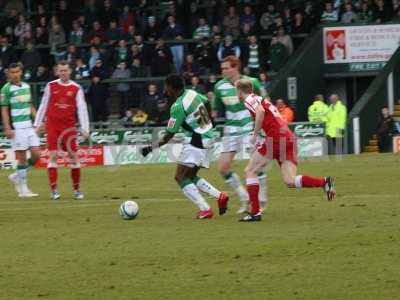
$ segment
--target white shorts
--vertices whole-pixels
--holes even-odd
[[[196,167],[209,168],[210,160],[210,149],[205,149],[194,147],[193,145],[189,144],[184,144],[182,150],[178,159],[177,162],[179,164],[190,167]]]
[[[12,149],[15,151],[24,151],[28,150],[32,147],[36,147],[40,146],[40,140],[33,128],[25,128],[23,129],[14,129],[14,137],[12,141]]]
[[[254,147],[250,142],[250,133],[242,135],[234,136],[223,136],[222,139],[222,149],[221,153],[231,152],[240,153],[249,153]]]

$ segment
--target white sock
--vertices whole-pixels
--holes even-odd
[[[206,201],[202,196],[199,190],[195,184],[191,183],[190,183],[181,188],[185,196],[190,200],[196,205],[197,205],[200,210],[204,211],[210,209],[210,207]]]
[[[267,191],[268,193],[267,186],[267,177],[266,173],[261,173],[258,175],[260,191],[259,192],[259,196],[260,202],[267,203],[268,201],[268,196]]]
[[[240,199],[240,201],[247,202],[249,201],[249,197],[247,192],[246,190],[241,183],[239,176],[235,173],[232,173],[230,177],[226,179],[226,181],[225,182],[230,185],[235,192],[236,192]]]
[[[203,178],[198,177],[194,180],[195,182],[197,187],[200,191],[205,193],[217,199],[220,197],[221,192],[218,190],[207,181]]]
[[[22,169],[17,169],[16,174],[17,172],[19,183],[22,185],[26,185],[27,183],[27,168],[20,168]]]
[[[297,188],[301,188],[302,186],[302,175],[297,175],[295,178],[295,187]]]

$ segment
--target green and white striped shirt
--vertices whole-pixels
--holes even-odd
[[[249,48],[249,52],[248,67],[251,68],[258,69],[260,66],[259,58],[258,45],[250,45]]]
[[[252,131],[254,126],[254,123],[249,111],[248,111],[243,103],[239,101],[236,88],[228,79],[222,79],[216,83],[214,90],[215,97],[213,105],[214,111],[219,111],[224,107],[226,119],[224,130],[224,136],[235,136],[244,135]],[[264,96],[261,90],[261,85],[258,79],[242,75],[240,79],[247,79],[252,81],[254,90],[255,93]]]
[[[14,129],[32,128],[32,115],[31,107],[32,103],[31,90],[29,84],[22,82],[20,86],[13,84],[9,82],[5,84],[1,90],[0,95],[0,106],[8,106],[10,111],[11,118],[11,122]]]

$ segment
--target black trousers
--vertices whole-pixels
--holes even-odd
[[[392,152],[392,137],[387,135],[381,135],[379,136],[378,137],[378,142],[379,152],[385,153],[386,152]]]
[[[332,155],[339,154],[343,154],[344,152],[344,138],[340,137],[340,138],[327,137],[328,141],[328,154]]]

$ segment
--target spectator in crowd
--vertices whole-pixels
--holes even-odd
[[[255,35],[251,35],[248,40],[248,42],[244,47],[243,60],[244,64],[248,69],[249,67],[250,74],[254,75],[258,73],[261,67],[262,61],[263,63],[264,56],[262,47],[258,43],[257,38]]]
[[[128,5],[125,5],[123,8],[122,14],[120,15],[119,20],[119,24],[122,29],[122,30],[124,33],[128,33],[129,29],[129,27],[135,25],[135,16],[134,12],[131,11]]]
[[[130,84],[126,82],[121,82],[116,85],[116,90],[117,90],[120,101],[120,117],[123,118],[125,114],[126,110],[130,109],[132,106],[130,96]],[[116,79],[127,79],[131,78],[131,74],[130,69],[127,68],[127,65],[125,61],[121,61],[118,65],[116,69],[114,71],[111,78]]]
[[[100,59],[101,58],[100,53],[97,47],[93,46],[91,47],[90,48],[90,52],[88,60],[89,68],[91,70],[95,67],[97,63]]]
[[[175,22],[175,17],[173,16],[169,16],[167,20],[168,24],[166,28],[163,32],[163,38],[166,39],[171,40],[175,40],[175,42],[169,47],[173,57],[173,61],[175,66],[175,71],[180,72],[182,68],[184,52],[184,47],[182,43],[181,43],[183,32],[183,30],[181,26]]]
[[[101,81],[108,78],[109,76],[108,70],[107,69],[104,65],[102,59],[98,58],[95,63],[95,66],[91,69],[90,74],[92,78],[95,77],[99,77]]]
[[[156,24],[156,20],[155,16],[149,16],[147,25],[144,33],[144,37],[149,41],[152,42],[156,41],[161,36],[160,31],[160,29],[157,23]]]
[[[201,82],[199,77],[195,75],[196,76],[192,76],[190,80],[190,84],[188,88],[194,90],[199,93],[201,94],[205,94],[206,92],[204,85]]]
[[[47,31],[45,28],[38,26],[36,29],[34,37],[35,43],[37,45],[47,45],[49,40],[48,36]]]
[[[345,4],[345,12],[342,14],[341,18],[341,22],[347,24],[353,23],[357,22],[358,17],[356,13],[353,9],[353,8],[352,4]]]
[[[198,27],[194,30],[193,35],[193,39],[198,40],[202,39],[203,38],[207,38],[211,37],[211,29],[209,25],[207,23],[205,18],[204,17],[200,17],[198,21]]]
[[[267,95],[270,89],[271,83],[271,82],[267,73],[268,72],[261,72],[259,75],[259,80],[262,87],[267,93]]]
[[[84,30],[82,26],[80,25],[78,21],[74,21],[72,24],[72,31],[70,32],[69,39],[69,43],[77,45],[79,45],[83,44],[86,39]]]
[[[383,23],[388,22],[391,18],[392,17],[391,13],[391,9],[387,6],[383,0],[377,0],[376,3],[376,7],[374,13],[375,22],[380,24]]]
[[[129,54],[128,63],[129,64],[134,60],[132,59],[137,59],[143,62],[145,61],[144,57],[144,53],[140,51],[140,50],[138,46],[139,45],[133,44],[131,47]]]
[[[111,20],[109,27],[106,33],[106,37],[108,41],[109,45],[115,45],[117,42],[123,38],[123,34],[122,30],[118,27],[116,20]]]
[[[167,100],[162,98],[163,99],[158,100],[157,107],[157,114],[155,120],[157,125],[160,126],[166,126],[168,122],[169,118],[169,107],[168,102]]]
[[[6,75],[5,73],[5,69],[3,65],[1,58],[0,61],[0,86],[2,87],[7,81]]]
[[[324,98],[322,94],[317,94],[314,99],[314,101],[310,107],[309,105],[308,112],[308,118],[309,122],[316,123],[321,123],[325,124],[327,120],[327,116],[329,109],[328,105],[325,103]]]
[[[261,17],[259,22],[264,34],[267,33],[271,33],[271,27],[273,24],[275,20],[279,15],[279,13],[275,10],[275,6],[271,3],[267,5],[267,11],[263,13]]]
[[[66,43],[66,39],[64,30],[61,26],[60,24],[54,24],[51,28],[49,32],[48,39],[48,43],[52,49],[54,49],[59,45],[65,44]]]
[[[117,20],[118,18],[118,14],[117,9],[113,6],[112,2],[116,2],[115,1],[109,0],[104,0],[102,6],[98,12],[94,14],[94,16],[98,16],[100,21],[102,22],[101,26],[106,27],[113,20]]]
[[[220,44],[217,54],[218,58],[220,62],[226,57],[232,55],[237,57],[240,58],[241,51],[239,46],[235,43],[234,42],[232,35],[228,35],[224,37],[224,42]]]
[[[122,62],[127,62],[129,65],[131,61],[131,52],[128,50],[127,43],[125,40],[121,40],[118,42],[118,46],[115,50],[114,59],[114,65],[117,65],[121,63]]]
[[[302,34],[307,33],[309,32],[309,28],[307,23],[304,20],[303,14],[300,12],[296,12],[294,16],[294,20],[292,24],[292,33],[295,34]]]
[[[269,48],[268,49],[268,56],[269,60],[268,61],[271,69],[276,72],[280,70],[286,62],[289,56],[288,53],[286,46],[281,43],[275,35],[271,40],[271,43]]]
[[[208,77],[207,81],[205,85],[205,89],[207,93],[211,91],[212,92],[214,91],[214,87],[217,81],[217,76],[214,74],[210,74]]]
[[[201,73],[207,73],[211,71],[216,69],[216,66],[218,62],[216,53],[216,49],[210,42],[208,38],[204,37],[205,38],[202,38],[200,43],[197,44],[195,49],[194,52],[194,58],[197,62],[198,63],[201,70]]]
[[[132,120],[134,126],[144,126],[148,119],[148,114],[142,110],[141,109],[137,109],[133,115]]]
[[[329,99],[331,104],[330,103],[329,109],[327,115],[326,129],[326,133],[328,140],[328,148],[329,154],[342,154],[343,150],[343,146],[344,134],[346,126],[347,114],[347,109],[345,105],[340,101],[338,95],[332,94]]]
[[[32,81],[39,82],[45,82],[49,81],[49,73],[47,67],[43,65],[39,65],[36,72],[33,74]]]
[[[158,93],[158,89],[156,84],[155,83],[151,83],[147,85],[147,90],[145,94],[142,102],[140,106],[140,108],[144,111],[149,115],[148,119],[154,123],[158,122],[157,121],[158,113],[158,108],[157,110],[158,101],[163,97]]]
[[[66,58],[67,52],[65,47],[61,45],[57,45],[59,46],[56,46],[55,50],[51,51],[50,53],[54,56],[54,60],[56,64],[60,61],[66,60]]]
[[[383,107],[381,113],[382,113],[378,121],[377,131],[378,141],[379,151],[382,152],[392,152],[392,137],[395,132],[395,123],[393,117],[391,116],[387,107]]]
[[[282,118],[288,123],[292,123],[294,120],[295,119],[293,110],[287,105],[283,99],[277,99],[276,102],[276,106]]]
[[[32,30],[31,25],[30,23],[26,21],[25,17],[21,14],[18,18],[18,24],[16,25],[14,29],[14,33],[18,41],[18,45],[20,46],[24,46],[27,40],[31,39],[32,37]]]
[[[93,76],[91,84],[88,91],[88,101],[91,106],[92,118],[93,122],[107,122],[109,114],[109,108],[108,101],[109,93],[107,84],[102,82],[102,78],[98,76]],[[98,128],[98,126],[95,127]]]
[[[93,43],[94,38],[97,37],[99,38],[101,42],[107,41],[106,40],[106,35],[99,21],[94,21],[92,24],[92,30],[89,32],[87,40],[89,43]]]
[[[245,7],[244,5],[243,13],[240,17],[240,26],[243,27],[245,23],[246,24],[248,24],[252,29],[256,24],[256,17],[252,10],[252,9],[250,5],[246,5]]]
[[[287,33],[292,33],[293,20],[292,11],[289,7],[285,7],[283,11],[282,18],[284,28]]]
[[[294,50],[293,42],[291,36],[286,33],[284,28],[283,27],[279,27],[277,31],[277,37],[278,41],[284,45],[287,49],[289,57],[293,52]]]
[[[363,2],[362,1],[360,10],[358,14],[358,21],[362,23],[370,23],[372,22],[374,18],[372,10],[370,8],[368,3],[367,2]]]
[[[222,26],[223,24],[223,30],[225,34],[225,35],[229,35],[234,37],[235,38],[239,37],[240,20],[239,16],[236,14],[236,10],[235,6],[230,6],[228,9],[228,13],[225,17],[224,15]]]
[[[135,38],[135,36],[139,35],[140,33],[139,29],[134,25],[129,25],[128,30],[127,32],[123,34],[123,38],[129,43],[133,43]]]
[[[134,40],[134,44],[137,48],[139,50],[140,56],[141,61],[143,65],[147,65],[150,58],[149,57],[149,47],[143,41],[143,36],[138,34],[139,35],[135,35]],[[134,59],[134,57],[131,58]]]
[[[321,16],[321,23],[330,23],[337,22],[338,20],[338,11],[334,9],[332,3],[330,2],[326,2],[325,4],[325,8]]]
[[[90,71],[88,67],[84,62],[82,58],[80,58],[80,57],[76,59],[76,65],[74,69],[74,78],[77,80],[82,80],[90,78]]]
[[[41,57],[34,47],[32,41],[28,41],[26,45],[26,49],[22,55],[21,60],[22,63],[24,67],[24,72],[28,72],[31,74],[30,79],[32,78],[34,73],[36,72],[38,67],[41,63]]]
[[[67,52],[66,53],[65,58],[71,66],[73,68],[75,67],[77,58],[81,57],[80,51],[74,44],[70,44],[67,48]]]
[[[171,72],[172,55],[168,46],[166,46],[163,40],[159,39],[154,49],[152,57],[151,66],[151,74],[154,76],[165,76]]]
[[[143,91],[145,87],[145,85],[143,81],[136,81],[132,83],[132,107],[139,107],[142,101],[143,97]],[[134,57],[131,67],[130,66],[131,72],[131,77],[134,78],[142,78],[148,76],[146,69],[142,64],[140,59]]]
[[[0,41],[0,58],[4,67],[7,68],[9,64],[16,62],[17,62],[17,56],[15,51],[11,45],[10,46],[8,38],[3,36]]]
[[[183,64],[182,73],[183,77],[187,83],[190,79],[192,77],[200,74],[200,68],[199,66],[194,60],[193,54],[190,53],[186,55],[185,63]]]

